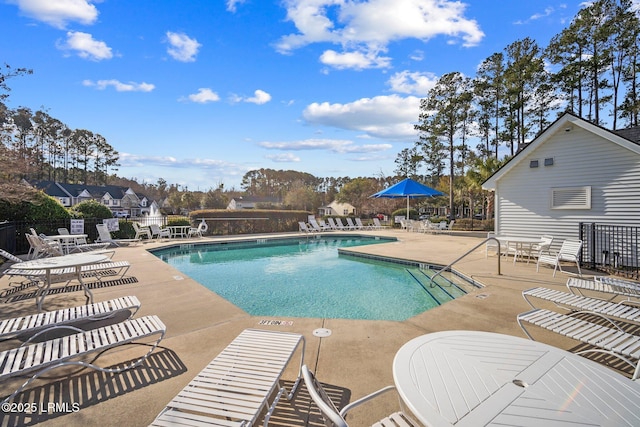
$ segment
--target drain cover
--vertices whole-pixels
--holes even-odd
[[[331,335],[332,331],[330,329],[322,328],[318,328],[320,329],[316,329],[313,331],[313,335],[317,337],[327,337]]]

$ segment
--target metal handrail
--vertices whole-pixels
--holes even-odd
[[[498,275],[501,275],[500,257],[501,251],[500,242],[497,238],[493,237],[489,237],[484,240],[465,253],[449,264],[438,271],[435,275],[431,276],[430,281],[430,287],[435,287],[434,281],[436,277],[442,274],[445,270],[450,269],[451,266],[465,257],[471,253],[484,244],[491,240],[497,241],[498,247]]]

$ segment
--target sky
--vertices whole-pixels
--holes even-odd
[[[442,74],[457,71],[473,77],[480,62],[517,40],[530,36],[542,47],[566,27],[584,3],[576,0],[367,0],[132,0],[0,0],[0,65],[32,69],[34,74],[10,79],[7,106],[44,110],[73,129],[87,129],[104,137],[121,155],[116,175],[155,185],[161,179],[190,190],[241,189],[241,179],[248,171],[263,168],[302,171],[318,177],[393,176],[397,154],[415,143],[420,101]]]

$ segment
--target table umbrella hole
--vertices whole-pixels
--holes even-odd
[[[512,382],[517,386],[524,388],[528,387],[529,385],[528,383],[522,380],[518,379],[514,379]]]

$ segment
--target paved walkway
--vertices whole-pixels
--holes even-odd
[[[136,295],[143,304],[137,316],[157,314],[167,326],[167,334],[159,350],[143,368],[115,376],[73,369],[69,372],[53,371],[44,379],[33,382],[30,393],[22,396],[22,402],[76,403],[81,407],[55,408],[36,419],[49,425],[118,426],[146,426],[174,395],[246,327],[300,332],[306,336],[306,362],[329,388],[346,401],[356,399],[393,382],[392,363],[396,351],[406,342],[419,335],[435,331],[460,329],[489,331],[524,337],[515,320],[516,314],[530,309],[521,296],[522,290],[538,285],[563,290],[568,276],[559,272],[553,279],[551,269],[544,268],[537,274],[535,264],[502,259],[501,276],[497,274],[498,257],[491,255],[486,259],[484,245],[456,264],[454,268],[484,285],[470,294],[402,322],[299,318],[259,318],[251,316],[153,256],[146,250],[172,242],[152,242],[137,246],[117,249],[114,260],[128,260],[132,265],[128,275],[134,278],[132,282],[94,289],[95,300],[100,301],[124,295]],[[396,237],[398,242],[359,247],[355,251],[445,265],[480,243],[482,238],[458,233],[435,235],[396,231],[363,232]],[[293,403],[281,401],[270,425],[305,425],[309,412],[308,398],[303,388]],[[373,403],[353,411],[350,420],[353,426],[367,425],[398,408],[397,396],[391,393]],[[0,299],[1,318],[31,313],[36,309],[28,290]],[[110,351],[100,356],[98,363],[102,366],[121,363],[142,354],[146,347],[133,345]],[[46,297],[45,308],[49,310],[84,303],[82,292],[63,292]],[[542,341],[567,349],[576,344],[542,331],[538,335]],[[293,320],[292,326],[259,326],[259,320]],[[14,380],[0,385],[0,394],[5,396],[23,381]],[[329,328],[333,333],[327,338],[316,338],[311,332],[318,328]],[[28,422],[30,417],[5,418],[1,424]],[[1,277],[0,292],[8,288],[8,278]],[[295,378],[295,367],[289,367],[285,379]],[[16,343],[0,343],[4,349]]]

